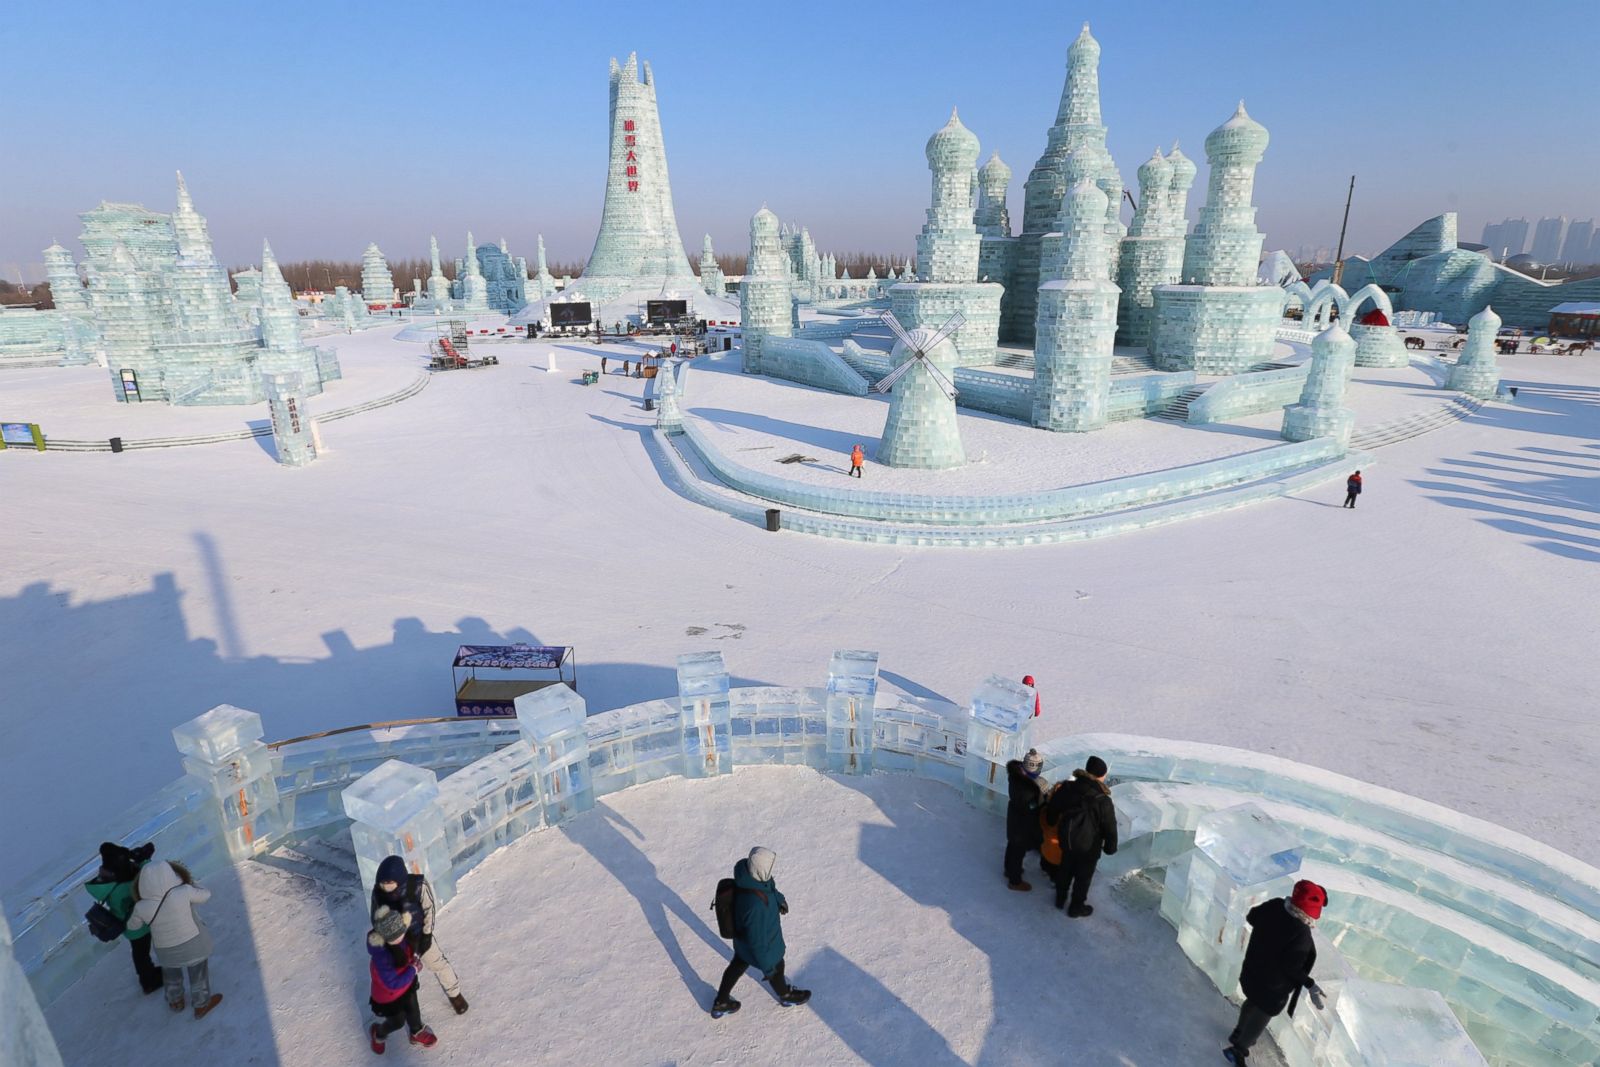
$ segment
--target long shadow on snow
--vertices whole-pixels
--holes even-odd
[[[678,971],[695,1008],[703,1010],[709,1007],[717,989],[691,965],[669,920],[669,912],[724,959],[730,958],[729,946],[709,928],[702,916],[707,913],[692,907],[660,879],[654,864],[632,839],[643,836],[632,823],[601,800],[588,817],[575,819],[562,824],[562,833],[582,847],[634,897],[652,932]]]

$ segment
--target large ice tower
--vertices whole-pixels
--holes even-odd
[[[622,66],[613,58],[610,65],[610,148],[605,200],[599,233],[583,274],[575,289],[591,301],[607,301],[633,289],[682,289],[687,295],[700,286],[690,267],[676,223],[652,69],[647,61],[641,66],[635,53]]]

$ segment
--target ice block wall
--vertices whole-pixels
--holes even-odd
[[[689,778],[705,778],[730,773],[733,768],[730,721],[729,677],[720,652],[707,651],[680,655],[677,659],[678,698],[682,716],[683,772]]]
[[[554,825],[593,807],[594,793],[589,764],[589,748],[586,727],[586,701],[562,682],[516,697],[515,711],[524,739],[532,747],[546,823]]]
[[[352,821],[351,833],[363,887],[368,890],[374,885],[378,867],[388,855],[398,855],[404,860],[408,871],[425,876],[442,902],[454,896],[455,878],[446,839],[442,812],[438,801],[439,789],[435,771],[391,759],[347,787],[342,794],[343,808]]]
[[[212,799],[212,811],[229,854],[235,862],[257,855],[284,826],[270,752],[261,740],[264,731],[258,714],[228,705],[221,705],[172,730],[187,776],[202,784]]]
[[[1021,758],[1031,746],[1035,699],[1034,691],[1018,681],[991,674],[977,689],[971,701],[971,717],[968,728],[965,795],[968,802],[982,809],[1003,813],[1008,805],[1009,782],[1005,767],[1008,761]]]
[[[837,773],[870,774],[873,767],[874,709],[878,680],[878,652],[841,650],[833,653],[829,661],[826,709],[826,745],[828,769]]]
[[[443,816],[446,848],[457,880],[501,847],[543,827],[544,806],[532,747],[523,739],[452,774],[440,783],[437,803]]]
[[[64,1067],[59,1053],[34,993],[21,967],[14,956],[10,929],[0,909],[0,1062],[10,1067]]]

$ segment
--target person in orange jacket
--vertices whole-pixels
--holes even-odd
[[[851,469],[850,476],[860,478],[864,476],[862,472],[865,457],[863,445],[857,442],[853,447],[850,454]]]

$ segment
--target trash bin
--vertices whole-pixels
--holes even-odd
[[[1508,387],[1510,395],[1514,400],[1517,396],[1518,392],[1518,387],[1512,386]]]
[[[781,513],[780,509],[773,508],[766,510],[765,514],[766,522],[766,529],[770,532],[778,532],[781,528]]]
[[[113,437],[109,439],[110,448],[113,453],[121,453],[123,450],[123,440],[119,437]]]
[[[655,410],[655,399],[652,397],[644,398],[643,405],[644,410],[649,411]]]

